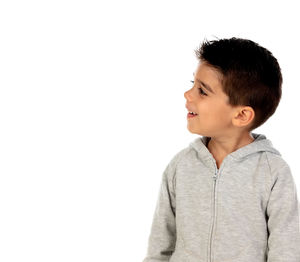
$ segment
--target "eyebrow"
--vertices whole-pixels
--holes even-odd
[[[199,83],[206,89],[210,92],[214,94],[215,94],[211,87],[205,83],[198,79],[195,80]],[[193,77],[195,75],[193,72]]]

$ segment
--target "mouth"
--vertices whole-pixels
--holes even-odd
[[[196,117],[198,114],[195,112],[191,111],[188,105],[186,104],[185,106],[188,111],[187,117],[189,118],[194,117]]]
[[[188,118],[192,118],[198,116],[196,115],[199,115],[194,112],[190,112],[192,111],[188,112],[187,117]]]

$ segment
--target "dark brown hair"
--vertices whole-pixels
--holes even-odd
[[[240,105],[252,107],[255,112],[255,117],[250,126],[249,131],[253,130],[264,123],[275,111],[280,101],[281,97],[282,76],[280,67],[276,59],[269,50],[248,39],[234,38],[228,39],[221,39],[209,41],[204,40],[199,48],[195,49],[195,54],[200,61],[205,62],[221,72],[222,77],[221,81],[224,93],[229,97],[229,105],[236,106]]]

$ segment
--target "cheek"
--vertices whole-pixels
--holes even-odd
[[[219,108],[215,108],[214,115],[216,120],[217,120],[224,123],[227,122],[227,123],[231,122],[231,112],[227,109],[229,108],[223,107],[217,107]]]
[[[211,121],[226,122],[229,120],[230,120],[230,114],[229,109],[221,105],[217,104],[209,105],[205,105],[204,103],[199,106],[199,111],[201,115],[201,112],[204,117],[205,115],[206,120]]]

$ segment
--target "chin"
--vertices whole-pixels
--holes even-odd
[[[197,134],[204,137],[211,137],[211,134],[210,134],[206,132],[198,131],[199,132],[194,132],[192,133]]]
[[[202,132],[200,132],[191,128],[187,127],[189,128],[187,128],[189,132],[193,134],[202,135]]]

